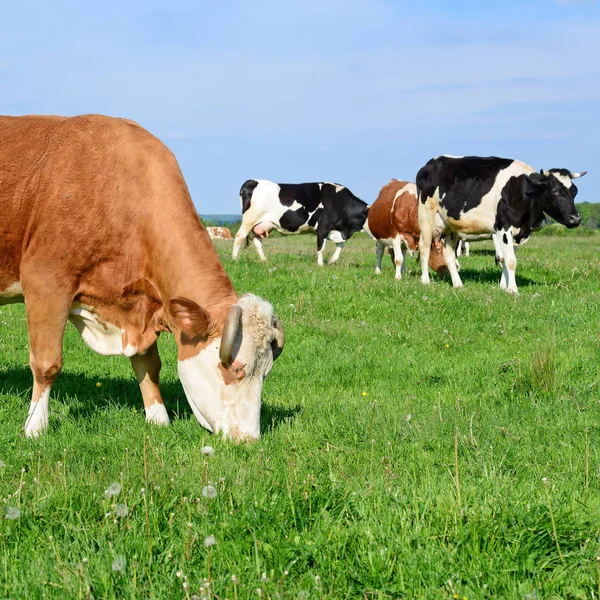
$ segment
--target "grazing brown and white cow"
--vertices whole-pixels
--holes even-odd
[[[100,354],[129,356],[140,387],[148,420],[164,425],[169,422],[159,388],[160,360],[156,341],[162,330],[174,333],[178,347],[178,371],[186,396],[197,419],[206,429],[237,439],[258,438],[263,380],[283,348],[283,329],[270,304],[251,294],[238,297],[197,214],[176,159],[163,143],[132,121],[94,115],[67,118],[48,116],[0,117],[0,304],[25,301],[33,378],[33,393],[24,433],[33,438],[48,426],[48,405],[51,388],[62,367],[62,342],[67,320],[71,321],[91,348]]]
[[[205,227],[211,239],[224,239],[228,240],[233,238],[228,227]]]
[[[377,199],[370,208],[367,220],[364,229],[377,241],[376,254],[376,274],[381,274],[381,263],[385,248],[387,247],[396,267],[396,279],[400,279],[405,266],[405,260],[407,249],[411,254],[418,249],[420,233],[418,221],[418,203],[415,184],[393,179],[382,188]],[[442,243],[436,239],[432,241],[429,265],[440,275],[447,273],[447,267],[442,252]]]

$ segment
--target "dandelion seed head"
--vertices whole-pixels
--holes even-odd
[[[183,577],[182,576],[182,573],[179,569],[176,573],[176,577],[179,578]]]
[[[209,485],[204,486],[202,489],[202,496],[205,498],[212,499],[216,498],[217,494],[217,490],[214,486],[209,484]]]
[[[204,539],[204,546],[206,547],[210,547],[216,544],[215,536],[211,534]]]
[[[262,597],[262,589],[260,588],[256,588],[256,593],[259,598]]]
[[[125,570],[126,566],[126,557],[123,555],[117,555],[113,561],[111,567],[113,571],[117,572],[121,572]]]
[[[232,582],[235,586],[236,585],[238,584],[238,580],[235,574],[232,574],[231,577]],[[598,557],[598,560],[600,560],[600,557]]]
[[[209,457],[214,455],[214,448],[211,446],[204,446],[203,448],[202,446],[201,453],[204,455]]]
[[[20,518],[21,512],[19,508],[15,507],[8,507],[6,511],[6,513],[5,518],[9,520],[17,520]]]
[[[263,572],[261,576],[261,581],[266,582],[267,580],[267,576],[265,572]]]
[[[112,482],[105,491],[105,496],[110,497],[112,497],[118,495],[121,491],[121,487],[120,483],[116,482]]]
[[[115,505],[114,512],[115,516],[116,516],[120,518],[125,518],[128,514],[128,509],[127,505],[123,503],[120,503]]]

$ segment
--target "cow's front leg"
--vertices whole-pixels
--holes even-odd
[[[503,261],[502,250],[498,234],[494,233],[492,236],[492,240],[494,244],[495,252],[495,260],[496,264],[502,266]],[[502,286],[505,287],[507,286]]]
[[[159,377],[161,366],[161,362],[156,341],[147,350],[144,354],[133,355],[130,359],[131,363],[140,387],[143,399],[147,421],[159,425],[169,425],[170,421],[159,389]]]
[[[444,244],[443,254],[449,271],[451,276],[452,282],[454,288],[460,288],[464,286],[458,273],[459,266],[456,258],[455,249],[458,243],[458,234],[455,232],[450,232],[446,238]]]
[[[253,243],[261,261],[266,263],[266,257],[263,250],[261,238],[259,236],[255,235],[253,238]]]
[[[72,298],[64,296],[64,290],[58,290],[43,279],[35,277],[33,285],[24,284],[24,295],[26,304],[27,320],[30,348],[30,364],[34,379],[31,402],[24,428],[25,435],[30,438],[38,437],[48,427],[49,399],[52,386],[62,367],[62,342]]]
[[[318,264],[319,266],[323,266],[324,262],[323,261],[323,254],[325,249],[326,243],[327,240],[325,236],[320,236],[322,235],[317,234],[317,248]]]
[[[337,262],[340,256],[342,250],[344,246],[344,242],[336,242],[336,249],[334,253],[328,262],[329,265],[333,264]]]
[[[512,231],[508,230],[500,230],[497,235],[502,255],[502,275],[500,283],[500,287],[507,290],[511,294],[517,295],[518,291],[515,274],[517,263],[513,241]]]

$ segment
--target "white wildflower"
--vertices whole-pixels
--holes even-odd
[[[203,446],[201,450],[202,454],[209,457],[214,455],[214,448],[211,446]]]
[[[204,538],[204,546],[208,548],[209,547],[213,546],[216,542],[215,537],[214,535],[210,535]]]

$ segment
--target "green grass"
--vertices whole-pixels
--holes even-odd
[[[456,293],[447,281],[421,286],[415,258],[409,258],[406,278],[396,283],[388,258],[381,277],[374,276],[374,243],[359,234],[348,243],[337,266],[317,268],[314,237],[276,238],[264,243],[269,264],[260,264],[251,246],[234,265],[229,257],[232,242],[218,242],[219,252],[238,292],[252,291],[272,301],[286,328],[286,347],[265,385],[261,442],[236,446],[204,431],[192,416],[176,376],[176,348],[172,337],[162,336],[163,390],[173,423],[163,430],[145,424],[142,403],[128,360],[95,356],[70,325],[65,340],[65,367],[52,392],[49,434],[33,442],[22,436],[31,387],[24,306],[0,306],[0,478],[1,518],[12,508],[20,508],[20,519],[0,519],[0,598],[189,598],[193,596],[221,598],[261,598],[599,598],[597,557],[600,553],[600,237],[536,237],[518,252],[518,299],[501,292],[491,244],[472,245],[472,257],[460,259],[465,289]],[[218,490],[216,499],[204,499],[201,488],[210,481]],[[121,484],[119,495],[106,499],[104,492],[113,481]],[[211,595],[199,590],[210,564]],[[127,505],[126,517],[115,517],[115,503]],[[214,456],[206,458],[200,450],[204,445],[214,445]],[[204,538],[215,535],[209,558]]]

